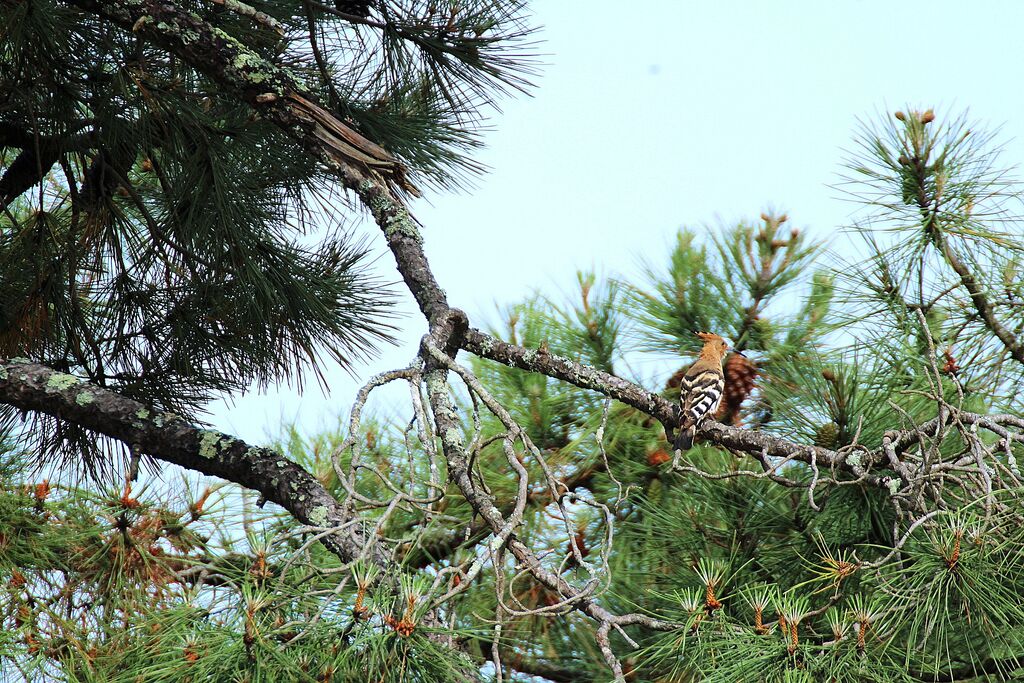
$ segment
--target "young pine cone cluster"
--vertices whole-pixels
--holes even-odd
[[[758,372],[756,364],[749,359],[737,353],[731,353],[724,362],[723,369],[725,384],[723,397],[715,416],[718,421],[735,426],[740,423],[740,409],[742,404],[750,395],[755,387]]]

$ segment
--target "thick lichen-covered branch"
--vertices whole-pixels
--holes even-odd
[[[25,361],[0,359],[0,402],[25,410],[48,414],[76,424],[126,444],[137,452],[211,476],[222,478],[258,492],[265,498],[289,511],[299,521],[313,526],[338,528],[339,532],[325,537],[324,544],[344,561],[351,561],[361,556],[367,548],[367,541],[345,511],[316,478],[299,466],[271,449],[253,446],[224,433],[195,426],[172,414],[156,410],[114,392],[80,381],[78,377]],[[381,563],[385,561],[382,555],[374,558]]]

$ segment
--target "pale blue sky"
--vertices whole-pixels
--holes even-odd
[[[832,189],[858,120],[910,106],[934,107],[939,118],[969,108],[972,117],[991,127],[1001,126],[1007,164],[1024,160],[1024,99],[1021,74],[1024,2],[631,2],[550,0],[533,4],[545,64],[532,96],[504,100],[479,158],[493,169],[471,193],[430,194],[413,208],[424,225],[427,255],[452,304],[464,308],[477,326],[494,320],[495,304],[519,301],[533,289],[569,290],[577,268],[595,268],[607,274],[635,274],[640,257],[658,258],[680,226],[710,226],[756,216],[768,206],[787,211],[794,225],[826,238],[849,221],[851,206]],[[337,368],[327,368],[329,395],[310,383],[302,396],[287,387],[213,406],[212,425],[252,441],[263,441],[286,421],[296,420],[305,432],[332,425],[352,400],[356,387],[376,371],[408,363],[426,326],[406,297],[400,345],[359,370],[359,382]],[[362,227],[381,255],[377,266],[383,278],[398,279],[375,227]]]

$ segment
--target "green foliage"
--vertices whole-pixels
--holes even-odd
[[[273,123],[254,116],[250,105],[158,44],[67,5],[42,0],[0,7],[5,29],[0,70],[6,104],[0,116],[1,194],[6,211],[0,218],[0,355],[29,357],[81,375],[155,407],[193,418],[213,396],[278,381],[299,381],[328,359],[349,368],[391,338],[391,291],[366,272],[367,247],[344,227],[346,216],[321,165]],[[524,89],[531,66],[522,44],[529,31],[519,2],[428,3],[412,1],[375,3],[372,20],[342,15],[316,2],[255,3],[256,17],[245,16],[236,5],[186,2],[182,7],[276,66],[285,68],[365,134],[408,164],[415,175],[446,187],[481,168],[463,154],[477,146],[481,109],[504,89]],[[37,417],[29,429],[41,456],[56,454],[91,471],[110,453],[80,428]],[[0,411],[0,427],[9,426],[16,417],[7,409]]]
[[[604,454],[593,447],[599,406],[583,408],[586,395],[544,377],[477,360],[476,371],[538,438],[568,420],[579,437],[547,454],[574,483],[582,475],[586,492],[616,508],[615,540],[608,546],[602,517],[536,500],[555,521],[528,514],[522,537],[551,550],[550,566],[564,572],[571,542],[608,561],[608,588],[600,600],[610,611],[652,614],[681,626],[667,633],[630,633],[640,646],[612,637],[635,680],[809,681],[977,680],[1000,680],[1018,667],[1020,616],[1013,596],[1022,567],[1016,529],[1003,528],[1000,514],[1013,515],[1014,504],[986,510],[959,484],[949,483],[932,491],[950,508],[912,527],[901,476],[884,463],[876,466],[874,479],[818,471],[796,461],[780,466],[784,487],[730,454],[700,445],[688,454],[685,473],[664,472],[669,457],[660,426],[629,408],[612,407],[603,426]],[[765,215],[761,230],[742,225],[701,238],[682,231],[665,267],[647,266],[648,284],[617,283],[628,294],[620,309],[626,319],[579,316],[580,305],[532,301],[516,309],[506,339],[599,365],[610,356],[594,353],[613,344],[624,369],[641,353],[696,350],[695,329],[724,333],[747,350],[760,374],[736,421],[798,442],[841,451],[854,462],[861,452],[880,448],[886,434],[937,418],[944,404],[983,414],[1005,409],[1019,416],[1019,406],[1005,401],[1006,375],[985,375],[992,366],[971,364],[982,355],[962,355],[964,329],[978,321],[960,300],[923,300],[917,280],[922,267],[908,268],[898,248],[865,228],[859,235],[875,249],[864,262],[829,270],[815,261],[822,248],[804,243],[798,232],[780,239],[782,218]],[[513,632],[533,634],[531,652],[569,668],[581,679],[605,680],[606,674],[579,661],[590,624],[572,620],[575,637],[538,616],[523,616],[504,626]],[[951,463],[973,446],[955,429],[928,446],[929,457]],[[951,520],[980,540],[951,565]],[[542,589],[522,605],[540,609],[550,597]],[[1015,479],[1008,478],[1003,495],[1018,501]],[[1011,446],[1006,460],[988,467],[1007,467],[1021,449]],[[493,489],[502,479],[499,470],[482,475]],[[495,587],[485,581],[476,595],[487,601]],[[924,272],[937,279],[942,262],[933,261]],[[875,318],[865,313],[865,301],[886,313]],[[582,568],[567,575],[583,581]],[[584,276],[583,291],[596,287]],[[983,344],[993,349],[990,331]]]
[[[863,207],[853,237],[863,244],[863,257],[840,264],[841,290],[851,304],[844,312],[842,323],[855,324],[858,337],[869,344],[911,334],[919,324],[915,310],[927,315],[939,356],[947,351],[962,369],[984,377],[990,393],[1008,397],[1020,392],[1022,364],[1012,358],[1005,341],[998,339],[978,304],[1018,338],[1023,328],[1019,322],[1022,279],[1017,277],[1024,247],[1015,206],[1020,193],[999,157],[1001,151],[994,134],[963,116],[938,119],[933,111],[907,110],[876,124],[862,124],[856,154],[846,161],[847,173],[840,187]]]
[[[280,511],[252,519],[238,489],[206,488],[178,495],[133,494],[131,488],[94,495],[85,490],[40,484],[22,486],[15,478],[25,465],[11,452],[0,460],[4,473],[0,486],[0,573],[4,586],[0,600],[0,618],[8,632],[0,647],[5,675],[15,664],[27,680],[94,681],[261,681],[309,681],[370,679],[388,681],[469,681],[476,668],[421,625],[402,635],[387,619],[422,621],[425,591],[421,582],[361,589],[374,575],[357,567],[339,588],[335,579],[336,563],[300,535],[278,536],[272,530],[288,528]],[[411,596],[418,601],[413,610],[404,609]]]
[[[763,214],[760,227],[744,223],[710,235],[718,258],[709,258],[707,247],[698,245],[696,233],[684,230],[678,234],[675,247],[670,253],[667,272],[650,263],[645,269],[650,288],[629,287],[632,302],[637,309],[644,349],[675,354],[696,352],[700,345],[693,332],[711,330],[733,339],[736,348],[763,351],[768,349],[791,350],[815,342],[811,335],[825,331],[820,323],[827,312],[832,291],[831,277],[823,271],[814,275],[812,289],[800,311],[778,318],[772,314],[771,301],[780,301],[800,283],[808,266],[821,251],[822,245],[808,242],[802,231],[784,229],[788,216]],[[787,339],[780,347],[775,338],[784,333]]]

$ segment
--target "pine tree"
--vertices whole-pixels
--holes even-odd
[[[480,113],[501,91],[526,87],[524,8],[508,2],[193,3],[36,0],[0,5],[4,20],[0,260],[0,395],[10,444],[0,457],[0,679],[20,681],[465,681],[469,680],[788,681],[1004,680],[1022,671],[1024,571],[1018,459],[1024,446],[1021,233],[1011,202],[1021,196],[998,161],[993,140],[967,121],[909,109],[862,129],[842,185],[865,209],[848,234],[861,253],[831,252],[778,212],[716,231],[680,231],[665,263],[650,262],[639,282],[578,273],[578,290],[565,301],[537,294],[503,311],[501,329],[483,332],[449,302],[430,271],[407,196],[458,184],[479,168],[470,156]],[[288,431],[280,443],[261,448],[195,424],[206,400],[251,384],[300,378],[332,361],[347,366],[391,335],[390,290],[366,275],[362,242],[316,208],[342,198],[365,209],[379,226],[428,325],[415,363],[368,380],[342,429],[312,438]],[[699,347],[698,330],[731,339],[720,421],[702,426],[693,448],[674,463],[670,443],[680,423],[677,372]],[[382,416],[367,412],[368,396],[390,383],[406,384],[410,399]],[[136,478],[144,456],[213,477],[171,476]],[[50,482],[32,468],[41,463],[62,476]]]

